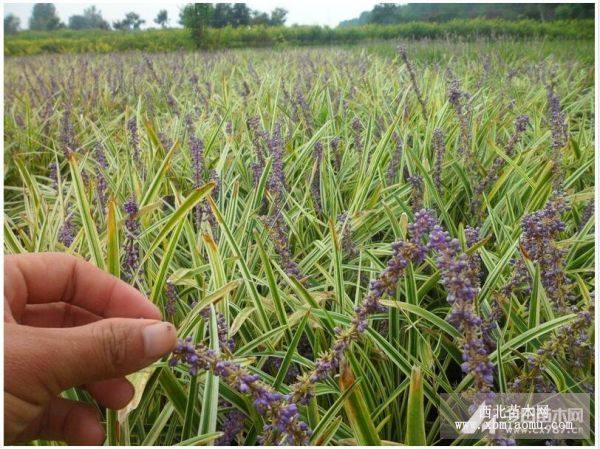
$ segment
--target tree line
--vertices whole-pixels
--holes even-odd
[[[274,26],[280,26],[285,23],[287,12],[284,8],[275,8],[270,14],[249,8],[245,3],[219,3],[211,4],[189,3],[181,10],[178,23],[186,27],[190,25],[215,28],[249,26],[253,25]],[[57,14],[56,7],[51,3],[36,3],[33,7],[31,16],[29,20],[29,29],[36,31],[52,31],[62,29],[83,30],[88,29],[132,31],[139,30],[146,21],[134,12],[128,12],[123,19],[115,21],[111,24],[103,18],[101,12],[94,6],[87,7],[81,14],[71,16],[66,24],[61,21]],[[6,34],[14,34],[20,30],[20,19],[13,14],[9,14],[4,17],[4,29]],[[162,28],[166,28],[170,21],[167,9],[159,11],[153,22]],[[196,11],[201,11],[200,17]]]
[[[359,17],[341,22],[339,26],[347,26],[369,24],[393,24],[419,21],[428,22],[445,22],[455,19],[472,19],[477,18],[515,20],[521,20],[525,19],[542,21],[551,20],[580,19],[594,19],[594,3],[528,3],[524,4],[508,3],[413,3],[404,4],[382,3],[376,5],[372,10],[363,12]]]

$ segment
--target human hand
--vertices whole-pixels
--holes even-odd
[[[172,350],[176,343],[176,331],[170,323],[161,322],[160,310],[134,288],[81,259],[61,253],[42,253],[5,256],[4,276],[5,314],[4,347],[5,366],[4,377],[4,402],[5,438],[7,443],[26,442],[34,439],[63,440],[70,444],[98,445],[103,443],[104,431],[96,411],[92,406],[59,397],[63,390],[76,386],[84,387],[101,404],[112,409],[123,408],[133,398],[134,388],[124,376],[141,369]]]

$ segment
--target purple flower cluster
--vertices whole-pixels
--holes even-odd
[[[387,183],[392,184],[396,177],[402,156],[403,148],[403,142],[401,138],[394,132],[393,139],[396,143],[395,150],[390,159],[387,172]]]
[[[224,434],[214,442],[216,446],[230,446],[235,443],[239,434],[245,429],[245,420],[246,416],[238,410],[233,410],[227,414],[223,420],[221,427],[221,432]]]
[[[293,260],[288,237],[288,228],[283,219],[281,213],[276,213],[269,216],[262,216],[258,218],[263,224],[268,232],[276,252],[279,256],[282,268],[287,275],[292,277],[306,286],[306,280],[296,262]]]
[[[161,144],[164,149],[168,149],[172,147],[173,143],[172,139],[167,136],[168,135],[162,132],[159,132],[157,136]]]
[[[166,102],[169,107],[174,114],[179,114],[179,107],[177,102],[175,98],[169,93],[167,93],[166,96]]]
[[[135,116],[130,118],[127,123],[127,127],[129,140],[129,143],[132,148],[133,152],[133,158],[137,168],[140,169],[142,166],[140,145],[138,129],[136,117]]]
[[[580,221],[579,230],[580,232],[583,228],[587,223],[594,215],[594,199],[592,198],[587,204],[583,210]]]
[[[481,260],[478,253],[474,252],[467,255],[470,267],[473,273],[473,279],[477,282],[477,286],[479,286]],[[480,229],[477,227],[472,227],[468,225],[465,228],[466,246],[470,248],[477,244],[481,239],[480,233]]]
[[[559,312],[563,312],[572,299],[572,285],[565,272],[565,250],[558,247],[556,243],[561,232],[565,230],[565,225],[560,216],[568,209],[563,196],[559,195],[553,197],[544,208],[525,216],[522,220],[521,226],[523,231],[520,243],[525,257],[539,264],[542,284],[548,296]]]
[[[483,337],[481,327],[483,322],[475,307],[475,301],[479,288],[479,270],[474,268],[474,264],[468,255],[462,252],[459,241],[451,236],[438,225],[435,225],[429,235],[429,247],[437,253],[436,264],[441,274],[441,281],[447,292],[447,300],[451,306],[451,312],[447,319],[452,324],[462,333],[462,355],[463,361],[461,368],[466,373],[473,373],[476,391],[488,392],[493,383],[493,366],[489,359],[488,349]],[[470,236],[475,237],[475,231],[469,231]]]
[[[398,52],[404,63],[410,76],[411,82],[421,109],[424,118],[427,118],[427,110],[426,106],[425,101],[419,88],[415,72],[408,58],[406,47],[402,46],[398,46]]]
[[[298,377],[297,382],[291,386],[292,392],[292,400],[297,403],[307,404],[314,395],[315,384],[338,370],[344,354],[350,345],[359,339],[366,329],[369,316],[373,314],[385,310],[379,301],[386,294],[395,298],[397,284],[409,263],[421,263],[425,257],[427,248],[422,239],[437,222],[430,213],[424,210],[417,213],[413,222],[409,226],[409,241],[397,241],[392,244],[392,256],[388,261],[386,267],[375,280],[371,282],[369,291],[361,304],[355,308],[349,328],[335,328],[336,338],[331,348],[323,353],[315,363],[315,369]]]
[[[99,143],[95,145],[95,152],[97,161],[101,168],[97,173],[97,195],[100,206],[103,211],[105,209],[108,199],[107,184],[105,175],[103,171],[108,169],[108,163],[102,146]]]
[[[177,311],[177,303],[179,302],[179,298],[176,287],[168,280],[165,287],[165,295],[166,299],[164,307],[165,313],[169,319],[173,319]]]
[[[222,379],[231,387],[244,394],[249,394],[253,399],[253,405],[266,421],[260,440],[262,445],[276,445],[280,444],[293,445],[307,445],[311,434],[307,425],[302,421],[296,404],[288,396],[277,392],[260,380],[259,375],[251,374],[239,364],[231,360],[223,359],[214,351],[206,347],[204,343],[199,343],[194,347],[189,336],[185,341],[179,341],[169,362],[172,367],[182,363],[187,364],[189,373],[195,375],[202,370],[209,370]]]
[[[193,187],[198,188],[202,185],[206,177],[207,170],[204,163],[204,144],[203,140],[197,137],[194,132],[191,115],[187,115],[185,121],[188,134],[188,140],[192,165],[192,171]],[[202,222],[206,218],[214,230],[217,225],[216,219],[209,205],[208,201],[205,199],[194,207],[194,216],[196,228],[200,229]],[[217,184],[211,193],[212,198],[217,198],[220,185],[220,180],[215,169],[209,172],[209,177]]]
[[[256,157],[256,161],[251,164],[253,175],[254,186],[257,186],[265,166],[265,156],[263,146],[266,145],[269,135],[260,128],[260,119],[257,115],[248,119],[247,122],[248,127],[251,132],[253,146]]]
[[[309,134],[311,134],[314,126],[311,109],[300,86],[296,86],[292,95],[285,86],[283,89],[284,99],[289,103],[293,112],[293,119],[296,124],[304,123]]]
[[[341,167],[342,159],[342,155],[340,149],[340,144],[341,140],[339,137],[335,137],[331,139],[330,143],[330,147],[332,152],[334,156],[334,167],[336,172],[340,172],[339,171]]]
[[[411,205],[414,210],[421,210],[423,203],[423,194],[424,192],[423,179],[419,174],[414,174],[406,177],[406,181],[412,186],[411,199]]]
[[[552,146],[553,176],[553,190],[559,191],[563,176],[561,168],[562,156],[562,150],[567,143],[568,135],[568,129],[566,120],[566,116],[562,110],[560,100],[555,90],[554,82],[549,82],[546,87],[547,91],[548,113],[551,131]]]
[[[282,364],[282,359],[278,357],[268,357],[265,363],[264,368],[265,371],[271,373],[272,375],[276,375],[280,369]],[[300,372],[297,366],[292,363],[288,368],[286,373],[284,377],[284,383],[288,383],[293,382],[300,373]]]
[[[235,346],[233,338],[229,338],[229,327],[227,323],[226,319],[223,313],[218,312],[216,313],[217,323],[217,334],[221,351],[229,352],[229,353],[233,352]],[[205,307],[200,311],[200,315],[207,321],[210,317],[210,307]]]
[[[56,161],[52,161],[48,166],[49,172],[49,177],[52,181],[52,187],[56,190],[58,190],[58,180],[59,166],[57,162]]]
[[[62,117],[59,141],[62,147],[64,155],[68,159],[70,156],[76,149],[74,134],[74,129],[73,125],[71,121],[71,105],[68,103],[66,103]]]
[[[566,356],[570,367],[579,368],[592,358],[594,351],[588,334],[593,327],[594,313],[594,305],[590,304],[588,308],[577,312],[577,316],[573,321],[559,329],[555,336],[547,341],[537,350],[535,354],[528,357],[527,362],[528,370],[522,372],[513,382],[510,388],[514,391],[528,391],[533,387],[535,392],[546,393],[555,390],[544,378],[543,373],[548,361],[562,354]]]
[[[444,134],[442,130],[436,127],[433,134],[433,143],[435,158],[435,164],[434,168],[433,179],[434,183],[440,191],[442,187],[441,182],[441,178],[443,158],[446,150],[445,143],[445,138]]]
[[[286,182],[284,169],[283,152],[283,141],[281,135],[281,128],[279,124],[277,124],[273,133],[267,141],[267,145],[270,153],[273,159],[272,168],[268,182],[269,191],[277,201],[281,201],[284,196],[286,188]]]
[[[323,153],[322,143],[316,141],[313,155],[315,162],[315,172],[311,184],[311,192],[315,207],[315,211],[320,215],[322,210],[321,193],[320,187],[321,173],[321,165]]]
[[[204,144],[202,140],[198,138],[192,133],[189,136],[189,145],[192,162],[192,169],[193,187],[198,188],[202,184],[203,176],[203,156]],[[195,223],[197,229],[200,229],[203,218],[204,208],[202,203],[195,205],[194,211]]]
[[[65,219],[59,231],[58,240],[60,243],[67,247],[71,246],[74,240],[75,230],[73,220],[73,214],[74,213],[70,212]]]
[[[484,179],[475,187],[474,192],[473,199],[471,203],[471,210],[474,215],[479,215],[479,211],[481,204],[481,196],[492,184],[498,177],[506,162],[504,158],[497,156],[494,160]],[[512,158],[514,155],[516,146],[520,140],[522,135],[529,124],[529,117],[526,115],[520,115],[515,120],[515,130],[505,147],[505,152],[507,156]]]
[[[189,146],[192,163],[192,169],[193,187],[197,188],[201,186],[203,179],[204,144],[202,140],[196,137],[194,134],[190,134],[189,139]]]
[[[139,269],[140,267],[140,256],[138,240],[140,233],[140,225],[138,219],[139,208],[133,196],[122,206],[127,215],[125,223],[124,259],[122,265],[122,273],[125,280],[130,282]]]
[[[337,217],[337,220],[341,227],[341,245],[343,253],[347,255],[349,259],[353,259],[358,256],[358,250],[352,238],[352,230],[351,219],[349,216],[347,210]]]
[[[297,111],[301,112],[302,116],[304,120],[309,133],[312,131],[313,125],[312,114],[308,103],[302,91],[297,87],[295,90],[294,98],[295,102],[293,102]]]
[[[466,156],[468,167],[471,171],[474,167],[474,156],[471,150],[471,139],[469,122],[470,118],[470,113],[468,100],[470,98],[468,93],[461,91],[460,83],[450,69],[448,68],[447,75],[449,79],[448,86],[448,101],[453,107],[459,122],[460,130],[460,137],[459,154]]]
[[[351,128],[353,132],[354,140],[354,147],[357,152],[362,152],[363,148],[362,140],[361,135],[363,129],[363,125],[359,117],[355,117],[351,123]]]

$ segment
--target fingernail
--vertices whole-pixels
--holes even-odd
[[[149,358],[157,358],[167,353],[173,348],[175,340],[175,331],[173,326],[171,323],[161,322],[147,326],[143,329],[143,333],[145,356]]]

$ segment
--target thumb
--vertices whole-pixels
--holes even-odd
[[[39,348],[44,352],[40,356],[46,359],[45,366],[49,375],[47,379],[55,381],[49,387],[59,392],[71,387],[106,379],[120,377],[142,369],[172,350],[176,343],[176,332],[173,324],[153,320],[114,318],[102,320],[83,326],[64,329],[44,329],[44,341],[46,347]],[[41,328],[36,333],[39,342]]]

